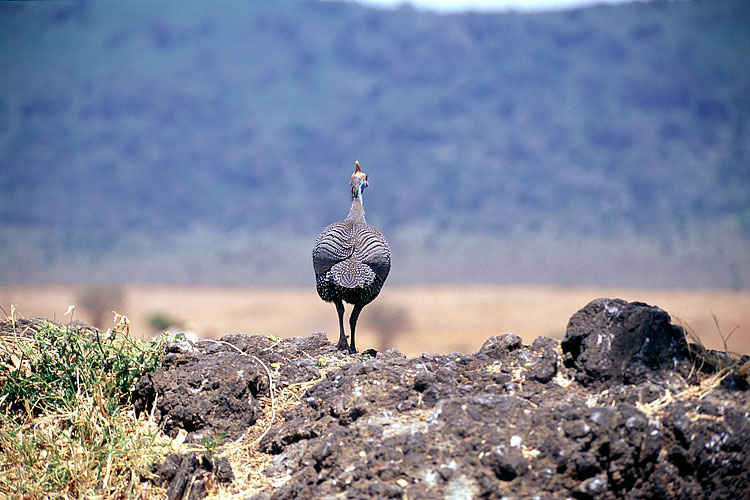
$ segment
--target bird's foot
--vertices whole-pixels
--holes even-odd
[[[337,344],[337,349],[341,350],[342,351],[347,351],[351,352],[350,348],[346,339],[342,337],[343,338],[340,338]]]

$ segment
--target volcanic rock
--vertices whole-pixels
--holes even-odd
[[[690,369],[687,340],[683,329],[672,324],[669,314],[660,308],[637,302],[628,303],[620,299],[598,299],[591,302],[571,317],[562,343],[566,365],[573,369],[576,380],[583,384],[599,383],[613,381],[629,384],[637,384],[646,380],[654,371],[679,369],[685,375]]]
[[[138,397],[143,412],[156,402],[156,414],[165,427],[200,421],[204,428],[239,430],[257,417],[253,399],[267,394],[269,376],[277,388],[304,381],[307,388],[297,404],[281,414],[259,443],[259,451],[270,457],[263,473],[273,487],[249,493],[253,500],[308,498],[480,499],[525,498],[623,499],[747,498],[750,494],[750,392],[741,383],[719,384],[731,370],[728,357],[687,344],[682,330],[670,322],[669,314],[656,307],[613,299],[597,299],[572,316],[563,345],[542,336],[527,347],[513,333],[489,338],[477,353],[428,354],[410,359],[393,350],[371,356],[340,354],[320,333],[304,339],[273,340],[266,337],[231,335],[216,344],[204,343],[172,354],[161,371],[146,377]],[[228,408],[241,408],[235,417],[243,423],[237,429],[209,416],[229,414]],[[338,359],[338,367],[321,376],[319,358]],[[188,404],[161,403],[188,398],[171,394],[192,391]],[[230,402],[228,388],[234,388],[244,403]],[[207,382],[194,383],[195,373],[206,374]],[[701,366],[712,367],[708,374],[697,374]],[[750,360],[747,356],[735,361],[738,366]]]

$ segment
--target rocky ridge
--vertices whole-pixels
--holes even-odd
[[[232,333],[217,341],[173,341],[160,369],[141,378],[133,395],[137,412],[151,412],[168,434],[186,433],[187,442],[200,443],[218,436],[235,443],[252,441],[252,449],[262,458],[259,470],[248,474],[240,460],[231,464],[221,446],[210,460],[195,453],[171,456],[158,468],[159,481],[167,486],[169,498],[198,498],[221,489],[234,497],[264,500],[303,498],[399,499],[564,498],[587,499],[704,498],[750,497],[750,395],[747,380],[750,355],[737,359],[687,343],[685,332],[660,308],[614,299],[595,299],[571,318],[562,342],[540,336],[528,347],[514,334],[490,337],[476,354],[428,354],[408,359],[396,350],[353,356],[338,352],[322,332],[291,340]],[[298,394],[286,410],[269,419],[269,399],[280,407],[280,393]],[[249,475],[262,476],[263,481],[249,481]]]

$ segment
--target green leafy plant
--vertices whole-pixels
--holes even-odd
[[[222,432],[217,432],[219,433],[207,435],[204,437],[202,442],[204,450],[203,451],[204,456],[210,461],[213,461],[216,453],[217,448],[225,441],[229,434]]]

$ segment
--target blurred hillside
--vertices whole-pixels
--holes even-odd
[[[750,2],[712,0],[635,3],[548,13],[434,14],[408,8],[381,10],[334,2],[1,3],[0,17],[0,283],[48,281],[153,281],[239,284],[312,283],[310,248],[319,229],[348,212],[348,178],[357,159],[371,179],[365,202],[369,219],[394,243],[393,280],[404,282],[508,281],[639,285],[750,287]]]

